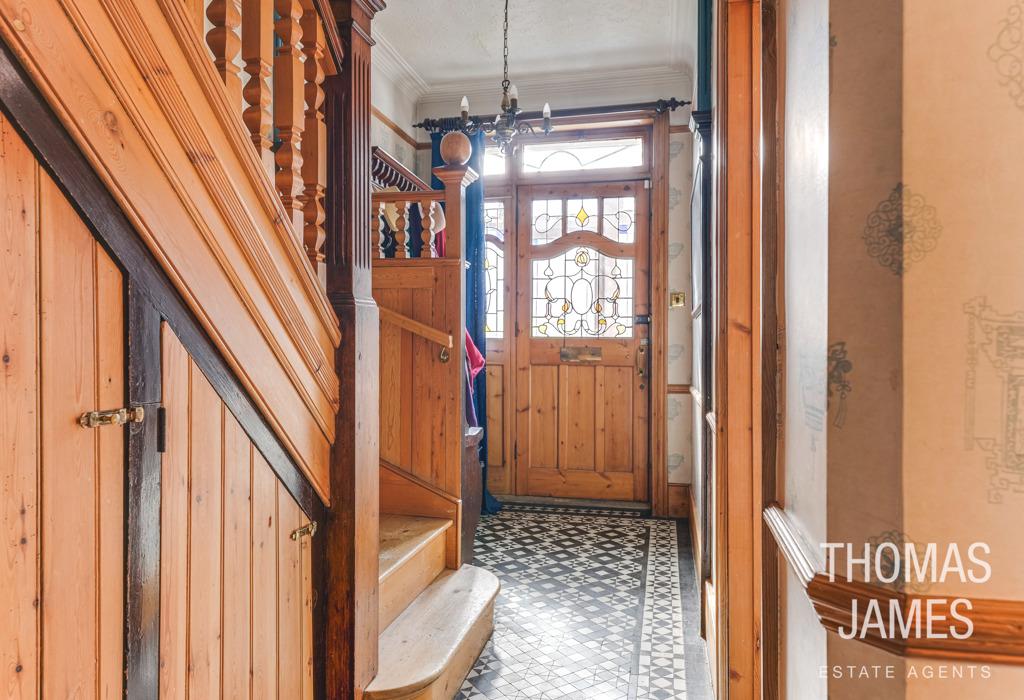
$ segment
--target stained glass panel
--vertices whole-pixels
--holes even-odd
[[[563,232],[563,200],[556,199],[552,200],[532,200],[532,221],[531,228],[532,232],[531,239],[533,245],[540,245],[552,242],[561,236]]]
[[[485,245],[485,259],[484,264],[486,284],[485,334],[487,338],[504,338],[504,251],[492,241],[488,240]]]
[[[495,238],[499,241],[504,242],[505,238],[505,229],[504,202],[500,200],[487,200],[485,203],[485,236],[490,236]]]
[[[643,165],[643,140],[639,138],[626,138],[624,139],[592,140],[577,142],[552,142],[547,140],[536,143],[531,143],[523,145],[522,168],[523,173],[538,173],[589,170],[608,168],[634,167]]]
[[[532,337],[601,338],[633,337],[633,260],[606,256],[592,248],[581,246],[572,248],[551,258],[532,261],[532,284],[531,333]]]
[[[603,206],[601,228],[601,235],[621,243],[633,243],[635,238],[635,227],[636,207],[635,197],[603,198]]]
[[[566,233],[572,233],[583,231],[597,232],[599,221],[598,201],[595,197],[590,199],[567,199],[566,204]]]
[[[485,334],[487,338],[504,338],[505,293],[504,288],[505,273],[503,244],[505,239],[505,211],[504,202],[500,200],[487,200],[485,204],[485,252],[484,269],[486,289],[485,300]]]

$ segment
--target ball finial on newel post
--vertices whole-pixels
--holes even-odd
[[[472,154],[472,146],[468,137],[462,131],[453,131],[444,135],[440,143],[440,155],[445,164],[451,166],[459,166],[467,164]]]

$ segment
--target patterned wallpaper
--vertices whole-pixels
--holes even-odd
[[[811,476],[827,483],[827,540],[835,542],[890,542],[901,547],[958,544],[962,553],[974,541],[988,544],[992,576],[983,584],[957,578],[911,584],[936,596],[1024,600],[1024,545],[1019,534],[1024,487],[1024,249],[1020,156],[1024,143],[1024,0],[947,0],[936,13],[934,0],[866,0],[829,5],[830,50],[827,125],[827,348],[814,348],[806,391],[787,393],[788,405],[811,405],[828,461]],[[827,696],[942,700],[1017,697],[1024,682],[1024,669],[992,665],[992,678],[981,681],[916,678],[875,688],[851,677],[828,681]],[[787,298],[786,319],[790,327],[799,319],[807,272],[787,262],[787,274],[797,282]],[[864,646],[829,638],[827,664],[865,663]],[[790,619],[786,658],[811,658],[798,643],[808,634]],[[787,426],[786,445],[800,444],[798,416]],[[816,153],[791,154],[787,149],[787,169],[809,161]],[[936,100],[956,94],[936,120]],[[787,210],[787,246],[796,224]],[[789,691],[790,698],[812,697],[800,689]],[[927,664],[907,659],[907,672]],[[801,132],[787,124],[787,139]]]
[[[984,585],[945,582],[942,592],[1001,599],[1024,600],[1024,543],[1020,537],[1021,509],[1024,504],[1024,274],[1023,199],[1021,195],[1021,157],[1024,147],[1024,0],[951,1],[941,17],[923,0],[904,0],[903,173],[902,268],[903,314],[903,490],[909,494],[903,513],[904,530],[918,542],[985,542],[991,546],[992,579]],[[957,97],[942,119],[970,126],[955,138],[933,122],[936,96],[956,91]]]
[[[667,355],[669,384],[690,385],[692,372],[692,325],[690,312],[691,268],[690,225],[690,197],[692,178],[692,135],[687,132],[670,134],[669,151],[669,207],[668,283],[670,291],[685,291],[687,304],[680,308],[670,308],[668,316],[668,342]],[[669,394],[667,405],[667,467],[670,483],[689,484],[692,478],[692,423],[693,403],[689,393]]]

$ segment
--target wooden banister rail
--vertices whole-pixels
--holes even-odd
[[[424,190],[422,191],[409,192],[395,191],[382,191],[374,192],[372,196],[372,201],[382,203],[398,203],[407,202],[411,205],[419,204],[423,201],[441,202],[445,201],[445,194],[443,190]]]
[[[452,333],[442,331],[397,312],[384,308],[380,308],[379,313],[381,322],[386,322],[404,329],[439,345],[445,350],[450,351],[454,346]],[[441,360],[446,362],[451,353],[443,353]]]
[[[440,146],[445,165],[434,168],[432,172],[442,183],[443,190],[423,190],[373,193],[370,217],[371,243],[375,259],[440,258],[437,234],[444,230],[443,258],[465,261],[463,233],[465,214],[465,189],[478,179],[478,174],[466,165],[471,154],[472,147],[466,135],[456,131],[446,135]],[[418,213],[420,218],[418,230],[412,229],[412,213]],[[422,245],[413,246],[413,236],[417,236]],[[381,152],[376,155],[382,160]]]
[[[455,497],[438,488],[429,482],[418,477],[414,474],[410,474],[397,466],[385,460],[381,460],[381,468],[400,475],[417,486],[435,495],[440,499],[448,502],[454,505],[460,505],[461,499]]]
[[[344,54],[331,6],[324,0],[185,0],[197,13],[197,25],[202,30],[207,19],[212,26],[204,37],[231,103],[235,105],[283,205],[296,242],[301,245],[323,285],[324,281],[325,205],[328,141],[324,108],[324,78],[338,73]],[[275,35],[279,42],[275,50]]]
[[[416,175],[404,165],[382,148],[375,146],[371,150],[371,168],[372,182],[375,188],[381,189],[395,187],[401,192],[427,191],[431,189],[429,185]]]

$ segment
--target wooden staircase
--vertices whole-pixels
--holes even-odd
[[[467,427],[464,406],[466,369],[464,356],[465,188],[478,176],[460,160],[433,170],[445,188],[434,191],[391,166],[393,177],[387,183],[400,191],[375,191],[372,198],[373,295],[379,309],[379,548],[377,673],[361,693],[364,700],[393,699],[446,700],[453,698],[493,630],[493,614],[499,583],[495,575],[471,565],[473,536],[480,507],[480,429]],[[469,154],[469,141],[460,133],[446,136],[449,152]],[[448,213],[442,245],[432,224],[442,203]],[[419,229],[409,224],[418,210]]]
[[[492,574],[470,564],[456,569],[446,568],[446,536],[456,525],[451,519],[381,513],[380,519],[380,549],[379,602],[380,628],[378,674],[365,691],[364,698],[371,700],[386,699],[448,700],[453,697],[492,632],[494,602],[499,589],[498,579]]]

